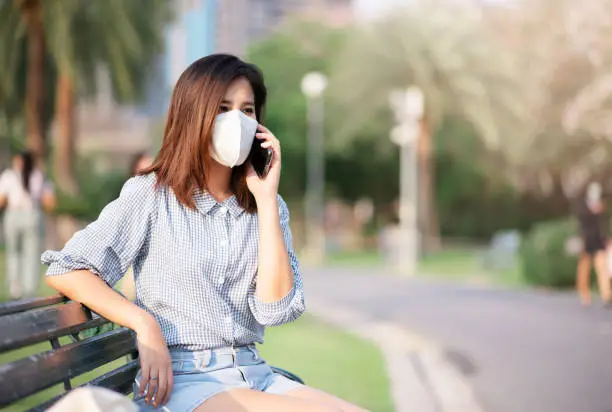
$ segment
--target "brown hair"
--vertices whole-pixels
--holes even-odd
[[[139,174],[157,173],[157,185],[163,185],[172,189],[177,199],[184,205],[190,208],[195,208],[193,196],[196,189],[207,190],[207,170],[205,166],[211,162],[210,151],[211,140],[215,119],[228,87],[236,78],[244,77],[249,81],[254,93],[256,119],[261,123],[267,94],[262,74],[256,66],[245,62],[234,56],[225,54],[213,54],[200,59],[191,64],[182,74],[176,84],[171,99],[161,148],[153,164],[148,168],[143,169]],[[256,212],[256,203],[246,184],[247,163],[232,169],[231,187],[241,207],[251,213]]]

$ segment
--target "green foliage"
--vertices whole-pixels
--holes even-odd
[[[473,128],[465,121],[459,118],[447,117],[435,136],[436,198],[442,234],[453,237],[489,239],[495,231],[507,229],[525,230],[535,219],[524,206],[522,196],[511,186],[506,181],[502,174],[494,172],[488,162],[494,156],[477,136]]]
[[[572,287],[575,283],[575,277],[577,261],[576,256],[569,256],[565,250],[567,240],[578,233],[576,221],[567,219],[540,223],[533,226],[523,240],[519,254],[522,272],[523,276],[528,283],[535,285],[559,288]]]
[[[44,119],[45,131],[49,126],[54,115],[55,87],[58,70],[74,79],[80,95],[96,92],[96,76],[99,68],[106,68],[110,76],[114,94],[119,101],[136,101],[145,91],[146,72],[152,61],[161,50],[163,43],[163,28],[172,16],[168,0],[113,0],[97,1],[63,0],[41,2],[46,49],[44,80]],[[16,1],[9,0],[0,2],[0,103],[0,138],[16,134],[18,130],[23,129],[26,88],[27,50],[26,26]]]
[[[306,141],[307,131],[305,99],[301,92],[301,81],[303,76],[310,71],[330,72],[333,59],[345,42],[347,33],[342,30],[331,29],[317,23],[299,22],[251,47],[248,59],[259,66],[265,74],[269,95],[265,123],[283,143],[283,175],[279,191],[289,199],[301,198],[304,194],[306,178]],[[328,105],[326,112],[325,138],[326,142],[326,180],[328,192],[348,200],[355,200],[363,196],[369,196],[379,202],[388,202],[396,195],[398,184],[398,150],[390,150],[391,144],[387,138],[390,122],[388,113],[383,112],[372,121],[353,132],[350,144],[339,144],[338,137],[337,107]],[[380,185],[382,179],[386,184]]]
[[[343,37],[343,32],[327,28],[317,23],[305,22],[298,22],[279,33],[251,46],[248,53],[248,60],[257,65],[264,72],[269,97],[264,122],[268,128],[274,132],[283,145],[283,174],[280,190],[287,198],[301,197],[305,189],[306,173],[306,101],[301,92],[301,79],[307,73],[314,70],[326,73],[332,56],[336,52]],[[328,130],[326,138],[332,133]]]
[[[45,29],[45,36],[51,58],[60,71],[74,79],[87,91],[93,92],[96,88],[96,75],[100,66],[108,69],[115,96],[120,100],[134,100],[141,96],[146,78],[145,73],[153,58],[161,51],[164,27],[171,17],[168,0],[110,0],[99,2],[84,2],[80,0],[64,0],[60,2],[43,2],[43,17]]]
[[[54,213],[60,215],[69,215],[76,218],[87,221],[91,221],[96,219],[103,208],[113,200],[117,198],[126,179],[125,173],[113,172],[105,173],[97,172],[88,166],[88,162],[82,162],[78,167],[77,180],[79,187],[79,195],[75,197],[61,191],[57,192],[57,206]]]
[[[333,152],[327,156],[326,177],[329,191],[340,198],[353,202],[363,197],[369,197],[374,200],[376,204],[387,204],[391,202],[397,197],[399,190],[399,155],[397,151],[380,152],[374,139],[364,140],[356,141],[348,148],[342,152],[338,153]]]
[[[497,147],[506,133],[505,124],[514,125],[513,130],[519,130],[523,113],[520,83],[514,63],[490,34],[482,19],[476,17],[471,8],[450,5],[446,2],[429,1],[416,3],[370,25],[356,27],[337,59],[330,85],[334,91],[336,105],[350,109],[340,118],[345,132],[349,133],[367,123],[381,110],[388,110],[390,91],[416,85],[424,91],[426,109],[425,120],[435,127],[448,115],[460,116],[472,125],[477,134],[489,147]]]
[[[111,331],[115,328],[115,324],[111,323],[107,323],[93,328],[82,331],[78,334],[79,338],[82,340],[103,334],[104,333]]]
[[[264,71],[269,92],[266,124],[281,140],[283,147],[283,174],[280,191],[290,201],[300,201],[304,193],[306,178],[306,102],[300,90],[301,79],[308,71],[317,70],[330,75],[326,98],[326,194],[351,202],[363,197],[373,198],[379,212],[386,209],[399,195],[399,150],[388,138],[393,123],[387,100],[389,88],[420,79],[428,85],[434,98],[428,98],[428,110],[433,110],[438,120],[434,142],[435,193],[442,232],[445,236],[487,239],[498,230],[509,229],[527,230],[537,220],[562,215],[563,210],[557,210],[558,199],[529,199],[508,183],[503,156],[490,148],[483,136],[486,128],[484,124],[477,125],[463,110],[468,103],[474,106],[469,110],[472,116],[489,116],[489,120],[506,115],[512,117],[514,96],[508,89],[509,75],[502,66],[489,67],[491,59],[477,53],[479,45],[461,45],[448,54],[444,54],[432,33],[441,28],[432,23],[418,23],[427,26],[426,37],[397,37],[398,33],[412,29],[393,26],[393,32],[383,32],[390,40],[375,50],[366,50],[351,37],[351,30],[331,30],[315,23],[298,23],[251,47],[248,58]],[[491,82],[490,95],[480,96],[485,100],[502,93],[493,112],[484,108],[468,86],[475,73],[500,70],[499,77],[486,79]],[[428,48],[439,58],[417,59],[416,45],[424,50]],[[428,73],[441,69],[442,82],[428,82]],[[400,40],[408,42],[407,54],[383,52],[398,49]],[[457,73],[447,67],[455,58],[461,60]],[[444,37],[451,45],[456,43],[447,32]],[[377,61],[367,53],[382,54]],[[482,46],[487,53],[495,53],[487,46]],[[514,134],[521,133],[514,128],[506,128]],[[341,53],[341,62],[335,61]],[[470,96],[464,102],[462,95]]]

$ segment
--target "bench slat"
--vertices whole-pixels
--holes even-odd
[[[67,345],[59,349],[35,355],[0,366],[0,407],[4,407],[12,402],[62,382],[66,379],[70,379],[108,363],[120,357],[136,351],[135,335],[129,329],[121,328],[88,339],[82,342]]]
[[[48,297],[40,298],[31,298],[20,300],[13,301],[1,304],[0,305],[0,316],[16,313],[39,308],[49,306],[67,301],[69,299],[59,294]]]
[[[139,360],[134,360],[91,381],[81,386],[81,387],[92,386],[104,387],[127,395],[132,392],[134,378],[135,378],[139,365]],[[27,411],[30,412],[44,412],[63,397],[67,394],[61,394]]]
[[[99,317],[92,319],[88,311],[79,303],[73,301],[62,305],[54,306],[23,312],[19,312],[4,316],[0,316],[0,352],[6,351],[30,345],[81,331],[88,328],[99,326],[109,322]]]

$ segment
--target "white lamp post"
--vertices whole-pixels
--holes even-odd
[[[392,92],[389,99],[390,105],[394,112],[397,124],[391,132],[390,138],[396,144],[400,146],[401,155],[400,162],[400,204],[399,208],[400,228],[400,234],[397,245],[399,249],[397,254],[399,258],[398,263],[401,273],[412,276],[417,274],[418,254],[417,203],[418,194],[417,189],[417,145],[421,130],[421,122],[424,112],[424,96],[422,90],[415,85],[405,90]]]
[[[327,77],[320,72],[310,72],[303,77],[301,84],[301,89],[307,100],[307,118],[308,128],[307,151],[307,181],[305,202],[306,232],[306,248],[308,256],[314,263],[321,263],[325,257],[324,212],[324,165],[324,103],[323,94],[327,86]]]

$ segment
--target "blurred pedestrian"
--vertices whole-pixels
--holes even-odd
[[[147,168],[153,164],[154,158],[145,152],[140,152],[133,156],[132,160],[130,164],[130,169],[129,178],[137,175],[139,171]]]
[[[137,175],[139,171],[148,168],[153,164],[154,158],[150,156],[145,152],[140,152],[133,157],[130,166],[128,179]],[[119,288],[119,290],[128,300],[135,300],[135,285],[133,267],[130,266],[125,276],[121,281]]]
[[[12,299],[35,296],[38,287],[41,270],[39,258],[42,244],[44,216],[43,209],[51,210],[55,204],[55,198],[50,184],[46,183],[43,172],[36,166],[34,156],[29,152],[22,152],[13,157],[12,167],[4,171],[0,176],[0,206],[5,208],[4,225],[4,233],[6,246],[7,278],[9,292]]]
[[[578,261],[576,286],[582,304],[587,305],[591,303],[590,288],[590,273],[593,265],[597,276],[600,295],[605,304],[610,304],[611,296],[611,290],[607,264],[606,253],[608,240],[607,229],[608,225],[605,207],[602,197],[602,186],[596,182],[592,182],[588,186],[585,198],[579,206],[579,218],[582,242],[582,252]]]

